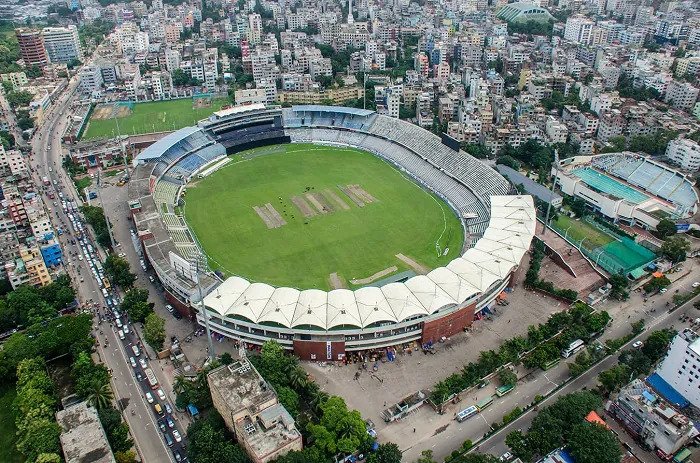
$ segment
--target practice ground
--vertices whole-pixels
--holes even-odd
[[[395,255],[402,254],[427,267],[434,268],[446,264],[460,253],[463,243],[463,232],[458,219],[444,202],[421,188],[391,166],[373,155],[359,150],[296,144],[262,148],[244,153],[215,173],[190,185],[186,194],[185,218],[209,257],[211,268],[275,285],[330,290],[330,275],[335,272],[345,281],[366,278],[393,266],[399,271],[411,270],[410,266]],[[438,239],[442,249],[449,247],[448,255],[437,257],[436,246]]]
[[[117,136],[117,118],[121,135],[131,135],[156,132],[171,131],[187,126],[195,125],[197,121],[204,119],[230,102],[225,98],[213,99],[210,106],[194,109],[193,98],[141,103],[134,104],[132,111],[126,111],[126,107],[115,110],[116,119],[112,117],[104,119],[104,114],[110,108],[100,105],[95,109],[82,138],[87,139],[112,137]]]
[[[596,248],[610,243],[615,240],[610,236],[597,229],[583,220],[576,220],[564,215],[559,215],[557,220],[554,223],[559,229],[563,233],[568,231],[568,235],[573,241],[578,242],[585,238],[586,240],[585,244],[587,248]]]

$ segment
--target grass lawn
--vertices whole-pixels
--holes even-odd
[[[127,116],[118,118],[119,129],[123,135],[130,134],[138,134],[176,130],[186,126],[195,125],[197,121],[205,118],[225,105],[231,103],[225,98],[214,99],[210,107],[194,109],[192,97],[183,99],[140,103],[135,104],[131,113]],[[109,138],[117,135],[117,119],[94,119],[94,112],[83,135],[82,139]]]
[[[0,389],[0,462],[7,463],[20,463],[25,461],[22,455],[16,449],[16,434],[17,430],[15,424],[15,413],[12,406],[16,393],[14,386],[5,386]]]
[[[568,235],[573,241],[580,242],[583,238],[587,238],[585,244],[587,248],[594,248],[606,245],[614,240],[612,237],[604,233],[583,220],[575,220],[565,215],[559,215],[557,221],[554,222],[560,230],[563,233],[568,231]]]
[[[258,281],[301,288],[330,289],[328,276],[335,271],[346,281],[365,278],[394,265],[401,272],[410,268],[394,256],[401,253],[430,268],[444,265],[461,253],[464,238],[459,220],[444,202],[421,188],[391,166],[375,156],[359,150],[295,144],[261,148],[256,153],[261,155],[248,160],[246,154],[211,175],[190,185],[186,194],[185,218],[209,257],[212,268]],[[333,212],[305,219],[290,198],[305,193],[308,187],[311,193],[322,193],[335,208]],[[269,229],[253,208],[270,202],[288,224]],[[356,183],[377,200],[360,207],[337,187]],[[338,206],[324,190],[331,190],[347,204],[348,210]],[[448,255],[437,257],[436,245],[439,238],[442,249],[449,247]]]

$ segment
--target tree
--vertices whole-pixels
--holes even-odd
[[[113,393],[111,388],[109,384],[93,385],[94,388],[87,397],[87,403],[92,406],[99,410],[105,408],[109,406],[113,398]]]
[[[499,461],[498,458],[488,454],[471,453],[469,454],[463,454],[452,460],[452,463],[496,463]]]
[[[385,444],[380,444],[376,451],[370,454],[368,459],[368,463],[400,463],[402,458],[402,453],[397,445],[393,443],[387,443]]]
[[[678,236],[671,236],[665,240],[661,247],[662,254],[669,258],[672,262],[677,263],[685,260],[687,252],[690,250],[690,244],[684,237]]]
[[[219,358],[220,362],[224,365],[228,365],[232,363],[233,361],[233,359],[230,353],[226,352],[224,352]]]
[[[33,100],[34,96],[32,93],[25,91],[13,91],[6,93],[6,98],[8,102],[13,109],[26,106]]]
[[[17,448],[27,459],[27,461],[35,461],[40,454],[48,454],[52,453],[57,454],[61,452],[59,437],[61,433],[61,428],[52,418],[43,418],[31,420],[23,431],[17,431],[23,435],[18,436],[17,444]]]
[[[434,459],[433,458],[433,451],[428,449],[421,452],[421,457],[416,460],[416,463],[436,463]]]
[[[644,291],[648,293],[653,293],[670,285],[671,281],[665,276],[656,277],[646,283],[643,287]]]
[[[84,205],[80,207],[80,209],[84,216],[86,221],[93,227],[98,243],[102,246],[107,248],[111,247],[111,240],[108,229],[106,218],[103,209],[100,207],[88,205]]]
[[[61,463],[62,461],[61,457],[56,453],[42,453],[37,457],[36,462],[37,463]]]
[[[153,304],[148,302],[148,292],[146,289],[136,288],[132,288],[126,292],[121,304],[121,310],[126,312],[132,321],[144,322],[147,316],[148,315],[153,312]]]
[[[609,280],[611,287],[611,297],[618,300],[623,301],[629,299],[629,290],[628,292],[629,281],[624,275],[616,274],[612,274]]]
[[[615,436],[610,430],[599,424],[585,422],[579,424],[573,428],[568,444],[571,453],[577,463],[619,463],[622,457],[622,453],[620,445]]]
[[[163,318],[152,312],[148,315],[146,317],[144,325],[144,335],[146,342],[150,345],[157,351],[162,350],[166,335],[164,326],[165,322]]]
[[[486,145],[475,143],[464,144],[463,148],[467,153],[478,159],[487,159],[490,157],[491,153],[490,149],[485,146]]]
[[[234,463],[247,463],[249,460],[245,452],[237,445],[230,440],[226,438],[224,425],[222,420],[218,413],[213,412],[209,417],[195,421],[187,428],[187,434],[189,442],[187,449],[187,455],[191,461],[199,463],[217,463],[221,462]]]
[[[515,385],[518,380],[517,376],[510,368],[504,368],[499,371],[498,377],[502,385],[507,386]]]
[[[515,456],[524,461],[532,461],[533,455],[526,437],[521,430],[516,430],[509,433],[506,437],[505,442],[511,450]]]
[[[617,390],[622,386],[628,383],[630,379],[631,371],[627,365],[619,364],[611,368],[600,373],[598,379],[606,395]]]
[[[129,262],[125,259],[114,254],[109,254],[104,263],[104,272],[106,276],[119,286],[126,289],[132,287],[134,282],[136,279],[136,275],[131,272]]]
[[[114,452],[114,455],[116,463],[137,463],[135,451],[131,450],[127,450],[129,451],[124,451]]]
[[[127,424],[122,421],[121,413],[113,407],[109,406],[98,410],[98,415],[103,428],[104,428],[108,441],[113,452],[125,452],[130,450],[133,444],[131,440],[128,436],[129,432],[129,428]]]
[[[669,345],[674,335],[674,332],[670,330],[656,330],[649,335],[644,344],[641,351],[654,363],[661,359],[666,353]]]

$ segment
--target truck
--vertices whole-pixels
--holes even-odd
[[[47,176],[43,176],[42,178],[42,182],[45,186],[49,186],[51,183],[48,177]]]
[[[150,368],[145,368],[144,371],[145,374],[148,382],[152,390],[153,389],[154,390],[158,388],[158,382],[153,372]]]

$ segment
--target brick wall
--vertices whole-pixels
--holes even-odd
[[[302,360],[328,361],[327,354],[327,345],[326,341],[316,341],[295,339],[293,342],[294,353]],[[330,341],[331,345],[331,360],[335,361],[336,360],[342,359],[345,353],[345,345],[344,341]],[[339,353],[341,356],[339,359]]]
[[[466,327],[470,326],[473,322],[476,303],[471,305],[439,319],[424,323],[422,334],[421,342],[426,343],[430,341],[436,342],[440,340],[442,336],[449,337],[461,332]]]
[[[164,292],[164,296],[167,302],[184,317],[186,317],[191,320],[195,320],[195,314],[193,310],[187,305],[183,303],[178,299],[171,294],[166,290]]]

